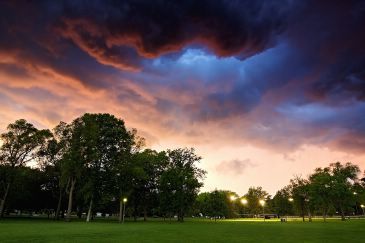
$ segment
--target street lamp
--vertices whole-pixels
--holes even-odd
[[[127,201],[127,198],[123,198],[123,214],[122,223],[124,223],[125,215],[125,209]]]
[[[310,208],[308,211],[308,216],[309,222],[312,222],[312,218]],[[309,198],[305,198],[304,202],[305,201],[307,203],[311,202],[310,201],[310,199]]]
[[[245,213],[245,206],[246,206],[248,202],[247,199],[243,198],[241,199],[241,203],[243,206],[243,217]]]
[[[231,200],[232,206],[232,211],[235,215],[236,213],[235,211],[234,213],[236,204],[235,202],[237,198],[235,195],[230,195],[229,198],[230,202]]]
[[[265,205],[265,200],[259,200],[260,205],[263,206]]]
[[[265,222],[265,213],[264,212],[265,200],[261,199],[260,201],[259,199],[259,202],[263,209],[263,214],[264,220]]]
[[[287,199],[289,200],[288,201],[291,203],[295,200],[291,197]],[[286,221],[288,221],[288,212],[286,215]]]
[[[363,214],[364,216],[364,211],[365,205],[361,204],[360,206],[362,209]]]
[[[357,212],[358,209],[357,196],[357,192],[355,191],[354,190],[353,194],[356,199],[356,203],[355,206]],[[363,207],[362,209],[363,214],[364,212]]]
[[[236,196],[235,195],[231,195],[230,197],[230,201],[235,201],[236,200]]]

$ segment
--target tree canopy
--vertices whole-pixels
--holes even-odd
[[[136,129],[127,129],[123,120],[109,114],[91,114],[87,113],[75,119],[70,123],[60,122],[52,131],[36,129],[33,124],[22,119],[8,125],[7,131],[1,135],[2,145],[0,149],[0,174],[1,212],[9,213],[15,210],[45,210],[53,215],[57,219],[64,217],[68,222],[75,214],[81,217],[86,213],[86,221],[90,221],[97,211],[101,211],[105,213],[122,213],[123,198],[128,198],[129,209],[133,208],[132,213],[137,219],[142,213],[146,221],[148,215],[172,216],[178,215],[180,222],[194,204],[205,172],[196,166],[202,158],[195,154],[194,149],[185,148],[158,152],[144,147],[145,143],[143,138],[139,136]],[[17,188],[26,182],[25,190]],[[31,200],[36,197],[42,200]],[[33,169],[27,166],[33,164]]]
[[[5,132],[1,136],[0,159],[0,177],[1,215],[42,212],[57,219],[64,218],[67,222],[76,216],[91,221],[97,212],[117,216],[121,222],[123,215],[133,216],[136,221],[141,216],[145,221],[149,217],[177,218],[181,223],[186,216],[206,217],[214,219],[244,217],[262,217],[273,214],[279,217],[294,215],[302,216],[303,222],[307,216],[310,222],[313,215],[322,215],[324,220],[330,215],[339,215],[344,221],[346,215],[364,215],[365,193],[365,179],[359,179],[360,170],[358,166],[352,163],[332,163],[325,167],[316,169],[307,177],[296,176],[285,186],[276,193],[273,197],[261,187],[249,187],[247,192],[240,195],[232,191],[216,189],[210,192],[200,192],[206,172],[198,166],[202,158],[191,148],[168,149],[164,151],[157,151],[145,147],[145,140],[138,133],[136,129],[128,129],[123,120],[109,114],[92,114],[86,113],[69,123],[61,122],[51,131],[47,129],[39,129],[22,118],[8,125]]]

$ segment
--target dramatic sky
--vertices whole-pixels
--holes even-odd
[[[272,194],[286,184],[293,175],[307,175],[316,167],[339,161],[351,161],[365,168],[365,1],[347,1],[241,0],[188,0],[184,1],[158,0],[109,1],[105,0],[33,1],[15,1],[0,1],[0,132],[16,119],[24,118],[41,128],[53,128],[60,120],[69,122],[86,112],[111,113],[124,120],[129,128],[136,128],[147,140],[148,146],[158,150],[180,147],[194,147],[203,158],[200,166],[208,171],[203,190],[229,189],[242,194],[251,186],[261,186]]]

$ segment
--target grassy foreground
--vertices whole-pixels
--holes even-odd
[[[98,221],[90,223],[80,222],[73,222],[69,223],[44,220],[8,219],[0,220],[0,242],[365,242],[365,220],[350,220],[343,222],[336,220],[331,220],[325,223],[319,221],[310,223],[294,222],[283,223],[277,222],[231,221],[227,220],[217,222],[190,220],[184,223],[179,223],[175,222],[171,223],[158,221],[146,222],[127,222],[124,224],[119,224],[115,222],[108,222]]]

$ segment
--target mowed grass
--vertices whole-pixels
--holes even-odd
[[[338,220],[330,220],[327,222],[316,221],[311,223],[307,222],[304,223],[299,221],[283,223],[270,221],[265,222],[255,221],[242,221],[238,220],[232,221],[226,220],[217,222],[211,221],[188,220],[183,223],[163,221],[137,222],[128,222],[121,224],[113,221],[105,222],[100,220],[89,223],[81,222],[74,222],[68,223],[45,220],[19,219],[5,219],[0,221],[0,242],[365,242],[365,220],[355,219],[342,222]]]

